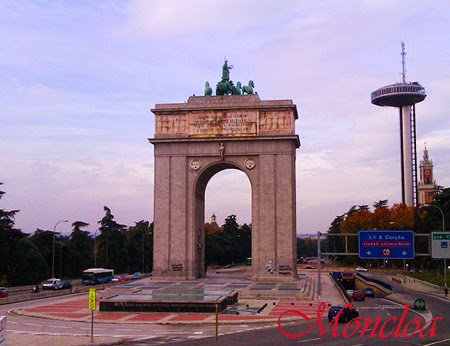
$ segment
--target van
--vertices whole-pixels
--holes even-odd
[[[47,280],[46,280],[42,282],[42,289],[45,290],[54,290],[57,284],[61,281],[60,279],[52,278]]]

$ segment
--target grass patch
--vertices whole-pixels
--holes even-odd
[[[444,286],[444,278],[443,274],[439,274],[439,276],[437,272],[424,272],[420,273],[416,272],[417,273],[409,273],[408,276],[434,284],[440,286]],[[447,273],[447,286],[450,287],[450,273]]]

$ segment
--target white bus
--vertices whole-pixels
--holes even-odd
[[[96,268],[89,268],[91,269],[84,270],[82,274],[82,284],[89,285],[93,285],[106,283],[111,282],[114,275],[114,270],[112,269]]]

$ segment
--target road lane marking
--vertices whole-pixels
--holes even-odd
[[[322,338],[313,338],[315,339],[310,339],[299,341],[297,342],[300,343],[310,342],[313,341],[319,340]]]
[[[121,328],[115,330],[122,331],[129,331],[134,332],[134,331],[138,332],[142,332],[142,330],[138,329],[125,329],[127,328],[119,329]]]
[[[450,338],[448,339],[438,341],[423,345],[424,346],[428,346],[440,344],[445,342],[450,341]]]
[[[24,323],[25,325],[34,326],[43,327],[43,325],[39,324],[28,323],[26,322]]]

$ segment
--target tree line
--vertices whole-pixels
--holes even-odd
[[[341,233],[349,233],[357,235],[360,230],[411,230],[417,233],[428,234],[434,231],[442,231],[443,227],[443,221],[440,209],[444,215],[445,230],[449,230],[450,208],[450,188],[438,187],[431,206],[414,207],[403,204],[395,204],[391,207],[388,206],[388,200],[381,200],[374,203],[372,211],[368,205],[353,205],[348,211],[341,215],[336,216],[332,222],[327,232],[326,241],[322,250],[333,253],[346,252],[344,236],[337,236]],[[429,256],[416,256],[415,260],[408,260],[414,268],[422,270],[427,269],[435,269],[442,265],[442,261],[434,260]],[[428,245],[428,238],[419,236],[415,238],[415,253],[425,253],[432,252]],[[361,260],[356,256],[337,256],[336,259],[344,264],[366,264],[368,261]],[[358,253],[358,236],[349,236],[347,246],[348,252]],[[403,266],[403,262],[392,260],[388,266]],[[380,261],[377,265],[386,265]]]
[[[85,230],[90,225],[82,221],[76,221],[71,224],[72,228],[70,235],[65,235],[49,230],[37,229],[33,234],[27,234],[15,227],[14,219],[19,210],[8,210],[0,209],[0,286],[13,286],[31,284],[36,284],[45,279],[50,278],[53,270],[56,277],[67,278],[75,278],[80,277],[83,270],[94,267],[113,268],[117,273],[139,271],[150,272],[152,268],[153,236],[153,223],[142,220],[129,227],[118,223],[115,219],[109,208],[104,206],[105,215],[99,221],[98,234],[95,238],[91,233]],[[0,200],[6,192],[0,190]]]

